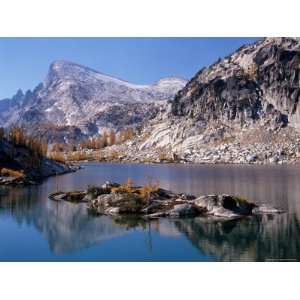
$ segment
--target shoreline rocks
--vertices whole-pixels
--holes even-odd
[[[190,137],[188,142],[184,142],[179,139],[172,142],[169,141],[171,131],[165,123],[166,130],[163,136],[159,135],[160,131],[157,134],[160,138],[161,145],[154,139],[149,138],[147,144],[142,144],[146,137],[157,130],[155,124],[144,129],[144,132],[133,139],[122,144],[110,146],[99,150],[86,150],[91,157],[98,157],[97,161],[105,162],[136,163],[177,163],[218,164],[275,165],[300,164],[300,132],[290,127],[281,128],[274,130],[270,130],[265,126],[254,124],[242,130],[239,128],[226,128],[226,136],[207,138],[215,129],[207,128],[204,134]],[[96,155],[92,155],[94,151]]]
[[[259,206],[240,197],[225,194],[215,195],[204,195],[197,197],[193,195],[183,194],[177,194],[156,186],[146,186],[138,187],[127,184],[121,184],[107,182],[99,187],[91,186],[85,191],[56,192],[49,195],[49,199],[57,201],[68,201],[76,203],[85,203],[90,212],[97,215],[107,215],[111,216],[126,215],[138,216],[147,219],[164,217],[177,218],[203,216],[211,216],[219,218],[231,219],[247,217],[257,214],[270,214],[281,213],[282,211],[278,209],[264,205]]]
[[[37,184],[46,178],[71,172],[78,170],[81,167],[70,164],[66,164],[49,158],[42,154],[35,155],[33,150],[25,145],[16,145],[10,142],[9,139],[1,137],[0,140],[0,185],[25,186],[23,185]]]
[[[80,166],[70,165],[66,165],[65,169],[59,171],[55,174],[49,174],[42,176],[43,175],[33,177],[25,175],[23,176],[0,176],[0,186],[19,186],[36,185],[40,183],[47,178],[58,175],[61,175],[69,173],[75,172],[81,168]]]

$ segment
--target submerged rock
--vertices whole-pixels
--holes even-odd
[[[56,192],[49,195],[49,197],[51,200],[58,201],[63,201],[61,200],[72,202],[88,202],[85,200],[86,192],[84,191],[72,191],[70,192]]]
[[[283,213],[284,211],[280,209],[269,206],[269,205],[264,204],[260,206],[256,206],[253,210],[253,214],[272,214]]]

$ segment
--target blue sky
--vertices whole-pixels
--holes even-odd
[[[31,89],[44,80],[51,62],[58,59],[63,59],[82,64],[102,72],[134,83],[143,84],[152,83],[165,76],[177,76],[189,79],[201,68],[214,62],[220,57],[225,56],[244,44],[254,42],[257,38],[0,38],[0,99],[12,96],[20,87],[24,90]]]

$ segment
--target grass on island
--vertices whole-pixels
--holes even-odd
[[[159,180],[155,181],[155,182],[150,178],[149,177],[147,182],[144,186],[138,187],[134,186],[134,181],[130,178],[128,178],[126,183],[122,184],[121,185],[117,187],[113,187],[110,192],[119,193],[136,194],[140,195],[143,199],[145,199],[149,197],[151,193],[157,192],[160,188],[160,184]]]
[[[116,203],[112,203],[120,208],[120,210],[127,213],[135,213],[139,212],[148,205],[150,200],[151,194],[156,192],[160,189],[160,185],[159,181],[153,182],[150,178],[145,186],[138,187],[134,186],[133,180],[130,178],[128,178],[127,182],[117,187],[111,189],[111,192],[116,193],[121,193],[125,195],[121,200]]]

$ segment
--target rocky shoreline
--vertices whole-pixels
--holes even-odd
[[[106,162],[129,163],[170,163],[193,164],[244,164],[267,165],[277,165],[300,164],[300,152],[294,150],[293,146],[287,148],[281,147],[274,149],[267,145],[253,145],[253,147],[244,147],[237,143],[235,144],[225,144],[210,149],[204,148],[199,150],[193,149],[187,150],[182,153],[178,154],[175,152],[167,152],[166,156],[162,158],[158,150],[156,149],[142,151],[137,148],[133,147],[125,149],[119,146],[115,147],[110,147],[111,149],[101,150],[101,159],[92,159],[82,160],[81,162],[95,161]],[[112,157],[110,151],[118,151],[119,154]],[[74,163],[74,161],[69,162]]]
[[[40,183],[47,178],[52,176],[61,175],[69,173],[74,172],[81,168],[80,165],[65,165],[65,168],[57,171],[55,174],[48,174],[44,176],[39,176],[32,178],[29,177],[25,175],[23,176],[0,176],[0,186],[20,186],[35,185]]]
[[[204,216],[212,216],[217,218],[232,219],[247,217],[259,214],[270,214],[281,213],[281,210],[263,205],[259,206],[240,197],[225,194],[215,195],[206,195],[196,196],[183,193],[178,194],[168,190],[163,189],[156,185],[134,186],[130,183],[122,184],[107,182],[100,187],[90,186],[86,191],[56,192],[49,195],[50,199],[56,201],[69,201],[75,203],[85,203],[88,210],[92,213],[98,215],[121,216],[134,216],[149,219],[154,218],[169,217],[174,218]]]
[[[121,144],[111,146],[98,150],[86,149],[81,151],[89,160],[109,162],[144,163],[186,163],[209,164],[250,164],[275,165],[296,164],[300,163],[300,132],[290,127],[282,128],[269,129],[264,126],[253,125],[246,129],[240,130],[239,128],[232,129],[216,130],[213,128],[208,128],[205,134],[193,136],[189,137],[188,141],[181,144],[180,140],[169,144],[170,132],[169,124],[165,123],[160,125],[160,130],[157,130],[157,124],[144,129],[144,131],[133,139]],[[147,139],[151,131],[155,137]]]

